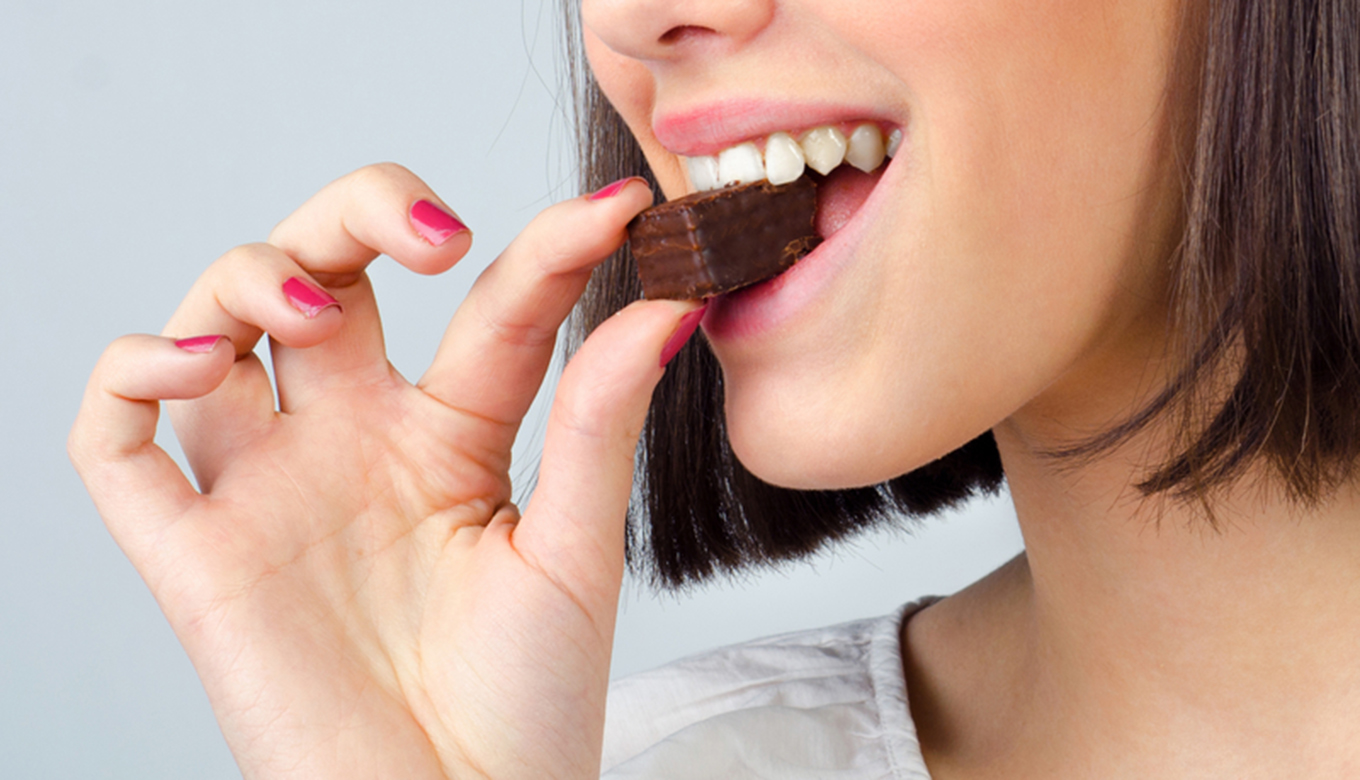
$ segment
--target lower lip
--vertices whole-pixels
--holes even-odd
[[[842,269],[851,263],[856,249],[881,209],[887,193],[895,184],[898,166],[890,164],[873,191],[853,217],[838,231],[824,241],[787,271],[769,280],[712,299],[702,323],[706,335],[712,340],[729,341],[750,339],[782,328],[793,320],[827,290]]]

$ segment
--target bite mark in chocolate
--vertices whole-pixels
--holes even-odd
[[[712,296],[762,281],[785,270],[819,243],[814,227],[817,203],[815,183],[807,175],[786,185],[775,185],[762,181],[693,194],[643,211],[628,226],[629,238],[646,298],[694,299]]]

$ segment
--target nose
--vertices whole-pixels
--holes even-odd
[[[772,22],[775,0],[582,0],[582,22],[610,49],[631,59],[651,61],[676,59],[697,48],[722,47],[738,47],[752,38]]]

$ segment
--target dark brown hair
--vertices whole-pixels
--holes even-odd
[[[1312,503],[1352,476],[1360,445],[1360,8],[1355,0],[1188,0],[1183,36],[1197,108],[1183,179],[1183,238],[1172,257],[1174,373],[1161,394],[1128,421],[1064,452],[1062,456],[1087,456],[1110,450],[1157,420],[1171,417],[1176,431],[1170,456],[1150,470],[1140,487],[1144,492],[1205,501],[1213,491],[1236,482],[1254,463],[1268,464],[1294,499]],[[1000,487],[1004,472],[990,432],[926,467],[874,487],[837,491],[797,491],[767,485],[748,472],[733,456],[724,428],[722,372],[704,339],[693,339],[674,360],[656,391],[638,451],[638,481],[629,520],[629,559],[664,585],[679,586],[722,572],[802,556],[833,540],[890,520],[929,514]],[[593,79],[580,49],[579,0],[565,0],[568,81],[575,104],[581,190],[591,191],[625,175],[642,175],[657,185],[638,146]],[[627,247],[597,271],[574,316],[570,350],[610,314],[641,295]]]

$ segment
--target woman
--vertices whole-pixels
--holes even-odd
[[[582,318],[593,330],[564,372],[549,424],[537,490],[523,513],[509,503],[509,444],[550,360],[554,332],[652,193],[630,177],[544,211],[483,276],[458,311],[429,372],[412,386],[387,367],[365,265],[381,252],[421,273],[445,270],[468,250],[469,231],[413,174],[392,166],[366,169],[333,183],[277,227],[267,243],[234,249],[203,275],[160,337],[124,337],[100,361],[72,436],[72,454],[114,534],[151,587],[196,665],[246,777],[588,777],[600,772],[609,651],[625,552],[635,442],[647,422],[643,512],[653,530],[639,535],[660,578],[678,583],[742,563],[797,555],[899,507],[923,512],[1008,480],[1028,552],[961,594],[889,619],[895,668],[861,669],[874,695],[794,728],[738,697],[759,649],[733,649],[717,702],[675,701],[673,723],[619,723],[618,714],[662,690],[665,674],[619,691],[605,769],[621,776],[695,773],[717,755],[726,773],[793,777],[792,755],[856,777],[1347,777],[1360,770],[1360,676],[1350,651],[1360,639],[1360,533],[1354,484],[1360,379],[1360,92],[1360,19],[1346,0],[856,2],[824,0],[582,0],[582,44],[601,93],[584,93],[590,174],[650,172],[668,199],[696,188],[711,157],[746,143],[788,145],[827,169],[817,227],[825,242],[785,276],[710,303],[631,300],[618,261],[596,275]],[[169,406],[201,494],[152,442],[158,399],[185,399]],[[818,142],[865,127],[864,172],[830,166]],[[796,636],[779,648],[853,645],[863,627]],[[279,404],[252,347],[265,331],[271,336]],[[895,154],[875,167],[874,132]],[[704,339],[679,351],[702,318]]]

